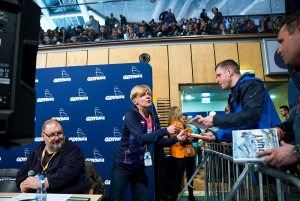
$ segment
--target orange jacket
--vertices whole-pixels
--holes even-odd
[[[195,156],[195,152],[193,147],[192,142],[187,144],[183,145],[179,142],[176,143],[170,147],[170,154],[172,157],[179,158],[190,157]],[[173,125],[177,124],[180,128],[180,130],[183,130],[184,128],[184,126],[182,122],[177,120],[172,120],[169,124],[169,125]],[[178,134],[179,133],[172,133],[174,134],[170,134],[169,133],[170,137],[172,137]],[[186,130],[190,133],[192,133],[194,132],[190,129]]]

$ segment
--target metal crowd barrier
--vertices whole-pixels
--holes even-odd
[[[300,200],[300,179],[299,174],[295,176],[299,171],[296,166],[292,166],[289,168],[282,169],[264,166],[263,164],[255,163],[234,163],[232,155],[232,144],[224,143],[207,143],[203,149],[203,157],[192,177],[183,188],[177,199],[178,201],[182,199],[184,193],[199,171],[204,171],[204,200],[209,201],[217,201],[222,200],[229,201],[233,200],[240,201],[264,201],[266,200],[271,201],[276,200],[281,201]]]

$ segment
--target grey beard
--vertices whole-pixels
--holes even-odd
[[[60,142],[53,144],[54,143],[49,143],[48,145],[48,149],[53,152],[55,152],[59,151],[62,147],[65,141],[65,138],[62,139],[58,141]]]

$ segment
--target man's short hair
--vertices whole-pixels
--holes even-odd
[[[293,34],[296,29],[300,26],[300,10],[297,11],[284,17],[283,21],[282,21],[280,29],[285,25],[286,25],[286,28],[289,34]]]
[[[280,109],[284,109],[285,110],[289,113],[289,107],[287,105],[284,105],[280,106]]]
[[[225,60],[217,64],[215,68],[215,72],[219,67],[222,68],[226,68],[226,69],[230,67],[231,68],[233,69],[235,73],[240,74],[240,67],[238,63],[231,59],[227,59],[229,60]]]
[[[50,119],[48,120],[47,120],[43,123],[42,128],[42,132],[44,132],[44,129],[45,131],[47,125],[50,124],[54,124],[52,123],[57,124],[59,124],[61,126],[62,132],[63,130],[61,123],[56,119]]]

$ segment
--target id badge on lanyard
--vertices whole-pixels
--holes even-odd
[[[187,154],[190,154],[191,153],[190,146],[187,146]]]
[[[152,166],[152,162],[151,153],[147,150],[147,146],[144,154],[144,162],[145,166]]]

